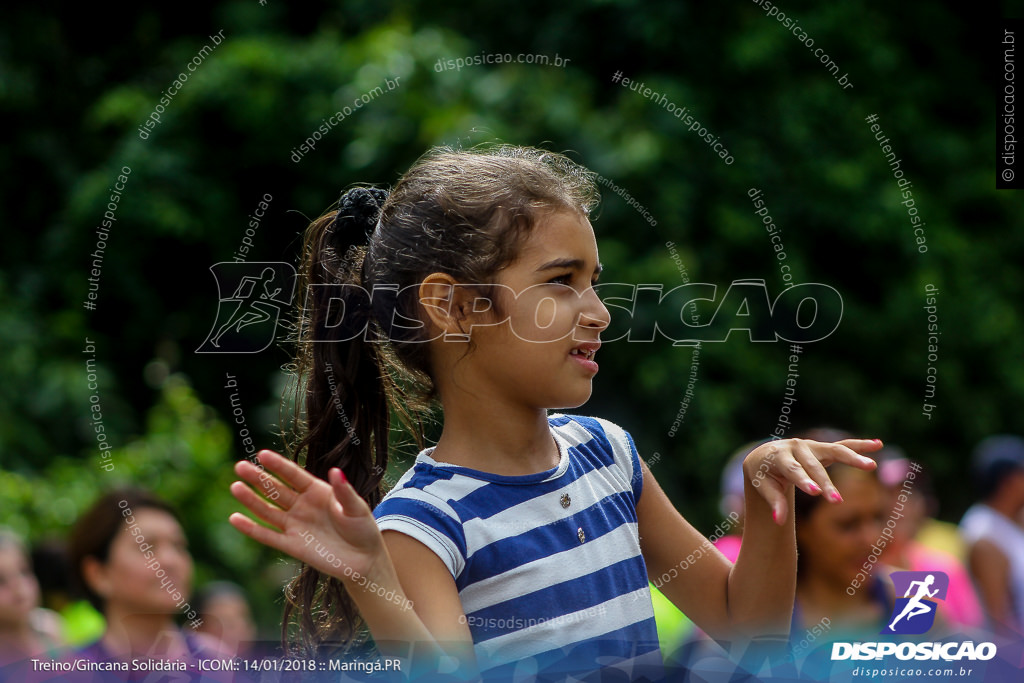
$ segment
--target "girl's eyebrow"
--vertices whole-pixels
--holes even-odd
[[[582,270],[585,262],[581,259],[561,258],[546,263],[537,268],[537,272],[554,269],[561,269],[566,268],[576,270]],[[594,270],[594,275],[599,275],[603,270],[603,265],[598,263]]]

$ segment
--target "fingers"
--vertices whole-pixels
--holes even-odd
[[[823,450],[821,461],[828,465],[832,463],[841,463],[863,470],[872,470],[880,465],[874,459],[859,455],[863,453],[873,453],[882,449],[882,442],[878,439],[849,438],[835,443],[819,443],[823,446],[830,446]]]
[[[877,461],[859,453],[879,451],[883,445],[879,439],[848,439],[833,443],[828,443],[805,440],[798,440],[792,450],[793,455],[809,478],[815,482],[801,486],[797,480],[793,482],[810,495],[824,494],[828,500],[838,503],[843,502],[842,496],[829,477],[825,466],[835,463],[842,463],[867,471],[877,468]]]
[[[858,452],[874,452],[881,449],[884,445],[882,441],[877,439],[847,439],[838,441],[833,443],[839,444]]]
[[[286,458],[272,451],[264,450],[258,453],[259,461],[266,469],[276,475],[279,479],[299,493],[304,492],[317,481],[316,477]]]
[[[758,493],[762,496],[772,509],[772,514],[774,522],[778,525],[782,525],[786,520],[788,512],[788,503],[786,494],[782,484],[772,477],[765,477],[757,488]]]
[[[286,514],[282,509],[270,504],[267,500],[257,495],[252,489],[241,482],[235,481],[230,486],[230,491],[235,498],[255,515],[264,521],[281,529],[285,527]]]
[[[334,495],[345,515],[349,517],[365,515],[372,512],[366,502],[359,495],[348,481],[341,470],[337,468],[331,468],[328,473],[328,480],[331,485]]]
[[[793,448],[792,454],[796,463],[794,470],[799,470],[793,484],[810,495],[824,494],[828,499],[838,502],[842,500],[841,496],[829,477],[825,468],[808,443],[798,441]]]
[[[236,512],[229,515],[229,521],[237,530],[256,541],[279,550],[285,551],[283,545],[284,535],[271,529],[262,526],[256,523],[244,515]]]
[[[278,479],[264,469],[247,460],[243,460],[235,463],[235,471],[239,478],[283,509],[288,509],[293,505],[298,494]]]

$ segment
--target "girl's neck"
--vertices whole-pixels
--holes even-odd
[[[437,461],[505,476],[519,476],[541,472],[557,467],[559,460],[559,451],[549,426],[545,409],[502,406],[494,402],[460,401],[452,405],[446,401],[444,405],[444,429],[432,456]]]
[[[107,628],[102,638],[103,645],[109,654],[120,659],[128,659],[141,656],[172,659],[183,658],[187,655],[187,646],[182,633],[167,614],[142,614],[128,613],[113,606],[108,605],[106,612]]]

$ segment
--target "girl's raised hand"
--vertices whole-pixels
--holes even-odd
[[[774,521],[779,525],[785,521],[788,510],[788,486],[793,485],[811,495],[822,495],[832,502],[842,502],[842,497],[825,470],[825,466],[835,463],[842,463],[864,470],[871,470],[878,466],[875,461],[859,454],[878,451],[883,445],[880,440],[850,439],[829,443],[795,438],[791,439],[769,441],[754,449],[744,460],[743,467],[745,478],[752,484],[771,507]]]
[[[324,573],[338,578],[347,583],[364,582],[387,555],[381,534],[369,507],[346,480],[340,470],[333,468],[328,473],[330,483],[323,481],[277,453],[265,450],[257,455],[265,470],[245,459],[237,463],[234,470],[242,480],[232,483],[230,489],[235,498],[258,518],[273,527],[262,526],[240,513],[233,513],[228,519],[236,529],[253,539],[288,554]]]

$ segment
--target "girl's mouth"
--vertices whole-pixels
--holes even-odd
[[[569,355],[573,360],[581,365],[586,370],[595,374],[598,370],[598,364],[593,360],[600,345],[599,341],[594,343],[585,343],[571,350]]]

